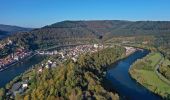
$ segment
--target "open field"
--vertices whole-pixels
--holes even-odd
[[[139,74],[142,79],[142,84],[146,87],[153,91],[154,93],[159,94],[163,96],[167,96],[165,95],[170,94],[170,86],[169,85],[165,83],[161,80],[159,78],[155,73],[154,71],[140,70],[135,71]],[[141,83],[140,80],[139,82]]]
[[[156,66],[159,64],[162,59],[162,57],[160,53],[150,53],[149,55],[144,58],[140,60],[139,60],[133,64],[131,70],[130,68],[130,73],[132,77],[145,87],[152,91],[153,92],[167,99],[170,95],[170,86],[165,82],[161,80],[158,76],[155,71]],[[165,60],[163,62],[164,66],[165,65],[170,63],[169,61]]]
[[[161,54],[159,53],[151,53],[147,58],[147,60],[151,61],[150,66],[154,67],[153,68],[158,64],[161,59]]]

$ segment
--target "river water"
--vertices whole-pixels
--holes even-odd
[[[153,93],[151,92],[147,89],[141,85],[131,78],[131,77],[128,71],[131,65],[132,64],[138,59],[142,58],[148,54],[150,52],[146,50],[143,51],[139,50],[140,51],[137,51],[131,55],[124,59],[119,61],[115,64],[111,66],[112,67],[108,69],[106,75],[106,82],[110,81],[109,82],[109,86],[108,86],[110,90],[114,90],[118,92],[120,95],[122,100],[161,100],[161,98]]]
[[[17,76],[21,74],[22,73],[23,73],[34,65],[42,61],[45,57],[38,55],[37,55],[33,56],[33,57],[29,59],[25,59],[24,61],[14,65],[13,66],[9,66],[9,68],[5,69],[6,70],[0,72],[0,88],[4,86],[13,79]]]

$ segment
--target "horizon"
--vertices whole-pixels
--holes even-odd
[[[8,25],[6,26],[10,25],[8,26],[13,26],[25,28],[40,28],[50,25],[61,22],[68,21],[74,21],[72,22],[77,21],[123,21],[136,22],[144,21],[153,22],[151,21],[155,22],[159,21],[158,22],[160,21],[161,22],[170,22],[170,20],[123,20],[115,19],[117,20],[112,19],[114,20],[110,19],[109,20],[107,19],[100,19],[102,20],[99,19],[97,20],[64,20],[56,22],[50,24],[44,25],[40,27],[26,27],[17,25],[7,24],[0,23],[0,25]]]
[[[14,2],[14,1],[10,0],[6,0],[4,1],[0,1],[1,4],[0,9],[1,14],[0,18],[0,22],[1,24],[18,26],[23,27],[34,28],[38,28],[55,23],[68,20],[72,21],[76,21],[103,20],[117,20],[138,21],[170,21],[170,14],[168,9],[170,9],[169,5],[170,1],[166,0],[151,0],[149,1],[145,0],[141,1],[129,0],[125,1],[121,0],[120,1],[116,0],[107,0],[103,1],[91,0],[82,1],[76,0],[75,1],[57,0],[58,1],[53,0],[49,1],[45,0],[41,0],[33,1],[35,0],[24,1],[18,0]]]

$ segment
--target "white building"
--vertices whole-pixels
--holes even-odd
[[[19,57],[18,56],[14,56],[14,60],[19,60]]]
[[[97,48],[98,48],[98,44],[94,44],[94,47]]]
[[[28,84],[27,83],[23,83],[22,86],[23,88],[27,88],[28,86]]]

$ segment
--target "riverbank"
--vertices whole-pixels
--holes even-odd
[[[11,81],[17,76],[21,74],[36,64],[40,62],[46,57],[38,55],[37,55],[33,55],[28,58],[23,60],[23,61],[12,66],[3,71],[0,72],[0,88],[5,86],[5,85]]]
[[[129,70],[129,72],[133,79],[134,79],[139,83],[148,89],[156,94],[160,95],[161,97],[165,99],[169,99],[170,91],[170,86],[159,78],[160,77],[156,74],[155,69],[157,65],[158,67],[158,65],[162,59],[162,57],[160,53],[151,53],[145,57],[144,58],[137,61],[133,64]]]
[[[25,60],[29,59],[36,55],[37,55],[37,53],[29,52],[28,55],[24,56],[22,59],[14,60],[13,61],[13,62],[8,63],[10,64],[4,65],[4,66],[0,68],[0,72],[5,70],[12,66],[13,66],[19,63],[24,61]]]
[[[161,100],[161,98],[157,95],[156,95],[132,79],[128,72],[129,69],[131,65],[132,64],[138,59],[140,59],[146,56],[149,52],[148,50],[138,50],[129,56],[121,60],[114,65],[113,65],[111,69],[110,67],[107,71],[106,75],[106,79],[107,81],[104,82],[108,82],[108,80],[110,84],[108,85],[109,90],[115,90],[120,95],[122,100]]]

